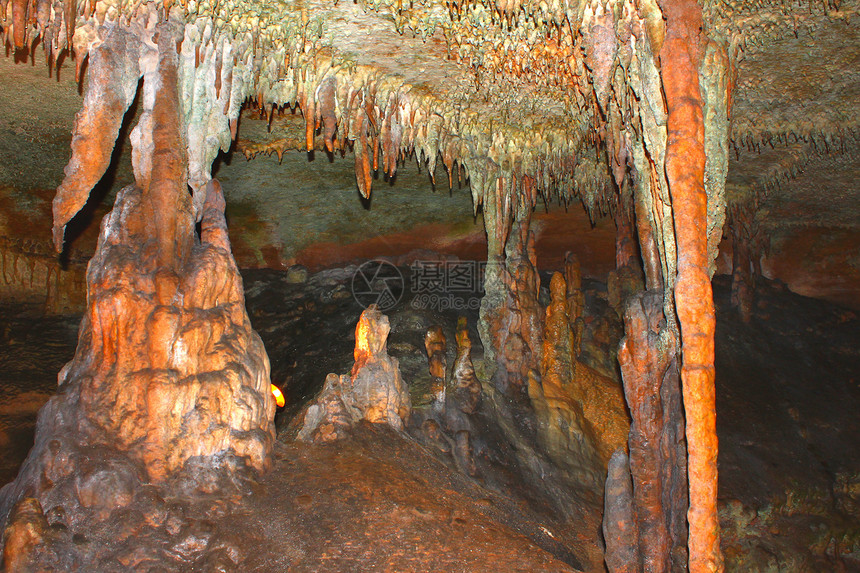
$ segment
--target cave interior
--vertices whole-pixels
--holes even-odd
[[[0,271],[0,571],[585,571],[589,572],[860,571],[860,149],[860,2],[773,0],[281,0],[0,0]]]

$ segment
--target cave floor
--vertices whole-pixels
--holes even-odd
[[[478,459],[483,478],[469,477],[432,447],[383,427],[359,426],[347,440],[313,446],[289,440],[288,420],[320,387],[327,372],[348,372],[352,359],[353,327],[361,310],[348,287],[354,267],[303,277],[275,271],[254,271],[244,274],[249,313],[271,356],[273,381],[284,389],[292,406],[278,414],[279,435],[272,468],[241,500],[226,501],[216,522],[202,518],[173,537],[165,537],[160,553],[148,556],[179,571],[203,545],[221,544],[228,560],[240,554],[242,571],[537,571],[600,570],[600,500],[584,499],[579,516],[562,515],[533,482],[519,481],[516,469]],[[752,323],[743,325],[728,305],[728,282],[719,276],[714,284],[717,307],[717,396],[720,445],[720,515],[728,570],[860,571],[860,387],[860,321],[854,311],[795,295],[773,283],[760,284]],[[58,370],[74,353],[78,316],[41,318],[36,307],[6,305],[0,313],[0,484],[11,480],[31,443],[36,411],[53,390]],[[431,324],[440,323],[452,332],[457,314],[467,314],[473,333],[477,309],[455,312],[407,307],[392,311],[389,350],[399,361],[420,411],[422,388],[430,384],[422,335]],[[617,322],[592,327],[594,342],[617,343]],[[607,310],[600,284],[593,283],[588,293],[592,309]],[[116,540],[118,554],[129,554],[120,547],[131,542]],[[482,354],[476,341],[475,360]]]
[[[596,532],[578,531],[583,524],[565,525],[560,519],[543,519],[524,502],[492,492],[445,465],[412,441],[403,439],[390,429],[363,425],[346,440],[324,445],[279,444],[273,471],[264,478],[259,495],[255,495],[234,522],[242,529],[255,534],[243,536],[243,544],[253,543],[261,548],[243,566],[249,571],[269,571],[277,569],[296,571],[568,571],[578,570],[554,557],[545,547],[579,565],[577,558],[556,539],[581,534],[580,548],[587,542],[593,543]]]

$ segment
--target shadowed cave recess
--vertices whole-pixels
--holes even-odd
[[[0,59],[0,563],[2,571],[583,571],[587,572],[860,571],[860,170],[860,3],[683,0],[257,1],[0,0],[5,57]]]

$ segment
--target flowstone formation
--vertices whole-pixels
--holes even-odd
[[[350,428],[362,420],[372,423],[386,424],[397,430],[402,430],[409,419],[411,404],[408,388],[402,379],[397,359],[390,357],[387,350],[387,340],[390,329],[388,318],[373,305],[363,312],[356,327],[355,336],[354,364],[350,375],[329,374],[321,393],[297,418],[299,428],[297,436],[299,440],[313,442],[325,442],[345,437]]]
[[[554,273],[550,284],[551,302],[546,311],[540,378],[540,382],[533,378],[530,383],[529,394],[538,419],[539,436],[555,462],[575,475],[583,475],[585,481],[597,480],[597,476],[588,475],[593,467],[605,467],[615,450],[625,448],[629,426],[622,390],[615,381],[603,376],[579,360],[579,348],[582,326],[582,314],[581,292],[571,292],[562,273]]]
[[[175,25],[167,21],[152,27],[147,45],[115,26],[105,45],[127,57],[123,70],[139,65],[144,77],[144,111],[134,136],[136,182],[119,193],[113,210],[103,221],[98,246],[87,272],[88,307],[80,328],[76,357],[60,372],[58,392],[39,413],[35,445],[16,480],[0,491],[0,521],[6,522],[4,559],[9,570],[38,569],[56,561],[61,567],[101,570],[115,559],[102,544],[111,519],[124,520],[128,536],[163,523],[150,513],[158,505],[139,496],[147,490],[157,498],[192,493],[209,494],[266,470],[274,438],[274,401],[271,395],[268,357],[246,314],[241,279],[231,254],[224,216],[224,200],[217,180],[211,180],[199,190],[199,235],[195,228],[195,210],[188,192],[185,148],[183,141]],[[88,162],[89,134],[100,133],[101,116],[88,111],[104,109],[92,82],[89,93],[94,95],[77,119],[73,157],[55,203],[56,213],[69,213],[68,205],[89,192],[80,172],[98,168]],[[40,540],[20,541],[34,521],[52,526]],[[98,541],[76,552],[71,537],[86,533]],[[93,63],[94,70],[114,62],[102,51],[106,61]],[[61,230],[66,215],[60,215],[56,228]]]

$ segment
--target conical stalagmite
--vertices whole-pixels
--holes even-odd
[[[35,445],[16,480],[0,494],[0,520],[4,520],[16,504],[34,496],[44,511],[61,516],[70,533],[97,526],[118,511],[125,511],[144,482],[161,486],[186,476],[203,489],[266,470],[274,440],[274,400],[270,393],[269,362],[261,341],[252,329],[245,310],[242,282],[231,254],[224,216],[224,200],[216,180],[208,185],[199,239],[188,193],[181,131],[175,39],[168,24],[158,27],[157,60],[150,60],[153,98],[147,104],[150,149],[142,149],[151,168],[149,179],[119,191],[113,211],[104,219],[98,247],[88,269],[88,306],[80,330],[77,355],[59,374],[59,391],[40,412]],[[39,549],[39,564],[51,557],[50,543]],[[19,524],[13,520],[6,526],[14,530]]]

